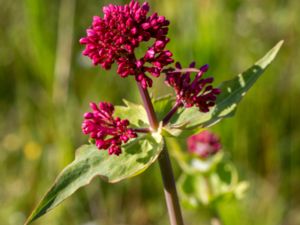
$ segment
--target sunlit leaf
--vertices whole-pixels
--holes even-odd
[[[123,119],[128,119],[130,122],[130,126],[132,127],[136,127],[140,128],[143,127],[148,127],[148,120],[146,112],[143,106],[130,102],[126,100],[123,100],[125,104],[125,106],[115,106],[115,109],[114,116],[119,117]]]
[[[162,121],[163,119],[171,109],[175,102],[174,96],[173,98],[172,95],[166,95],[166,96],[156,99],[153,100],[153,104],[157,117],[159,121]],[[186,138],[189,136],[202,130],[202,128],[196,127],[193,129],[184,129],[185,125],[184,123],[182,127],[180,124],[177,128],[175,125],[171,126],[167,125],[162,128],[162,135],[166,137],[176,137],[180,136],[180,138]]]
[[[118,182],[124,179],[138,175],[148,168],[157,158],[163,147],[163,139],[159,134],[155,133],[138,138],[123,146],[122,149],[123,153],[119,156],[109,155],[107,151],[97,149],[95,145],[84,145],[77,150],[75,160],[64,169],[57,178],[54,184],[46,194],[33,212],[29,218],[27,223],[29,223],[46,213],[55,207],[81,187],[90,183],[94,177],[98,176],[107,182],[112,183]]]
[[[275,58],[283,43],[281,40],[275,47],[270,50],[267,54],[244,72],[238,75],[234,78],[230,80],[226,81],[219,86],[222,92],[217,98],[216,105],[207,113],[201,113],[198,108],[194,107],[180,110],[171,120],[171,128],[179,129],[181,127],[182,130],[187,129],[193,129],[196,127],[208,127],[218,122],[224,118],[233,116],[239,103],[244,96],[274,59]]]

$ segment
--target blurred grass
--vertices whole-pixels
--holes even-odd
[[[300,40],[300,3],[296,0],[245,0],[227,0],[223,1],[199,0],[182,1],[178,0],[149,0],[152,9],[171,20],[169,49],[174,52],[175,58],[187,65],[194,60],[200,64],[210,63],[209,75],[215,75],[216,83],[229,78],[245,69],[268,50],[279,40],[284,39],[285,43],[277,59],[243,101],[233,119],[228,119],[213,128],[222,138],[225,149],[239,167],[244,179],[251,179],[251,190],[247,198],[241,203],[237,203],[238,212],[233,203],[225,204],[220,207],[225,224],[257,224],[272,225],[277,224],[294,225],[300,224],[300,197],[298,193],[300,184],[300,105],[300,79],[298,75],[300,54],[299,44]],[[122,97],[136,102],[140,101],[133,79],[121,79],[112,71],[106,72],[98,68],[92,68],[89,61],[81,56],[82,47],[78,43],[79,38],[85,35],[85,30],[90,24],[92,16],[101,13],[101,7],[109,2],[120,3],[126,1],[72,0],[60,0],[44,1],[40,0],[8,1],[0,0],[0,121],[0,221],[0,225],[22,224],[25,218],[53,181],[59,171],[73,159],[74,149],[87,140],[80,131],[81,116],[88,108],[88,101],[109,101],[120,105]],[[36,224],[115,224],[167,224],[163,195],[157,166],[155,165],[139,177],[114,185],[108,185],[98,180],[78,192],[74,196],[48,215],[36,222]],[[192,212],[185,210],[187,224],[207,224],[206,217],[199,212]],[[168,92],[160,78],[152,90],[155,97]]]

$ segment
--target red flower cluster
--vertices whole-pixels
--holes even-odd
[[[195,105],[203,112],[208,112],[210,108],[215,105],[216,97],[220,92],[220,90],[212,87],[213,77],[203,78],[203,74],[208,70],[207,64],[199,69],[195,69],[195,63],[191,64],[189,68],[182,69],[178,62],[175,68],[167,68],[165,67],[173,62],[172,53],[165,48],[170,39],[167,37],[168,31],[169,21],[155,13],[147,17],[150,9],[147,1],[140,5],[136,0],[131,0],[130,3],[122,6],[109,4],[103,8],[104,17],[94,16],[91,27],[87,31],[87,36],[80,39],[80,43],[86,46],[82,54],[88,56],[92,61],[94,65],[99,65],[108,70],[114,63],[118,64],[117,73],[122,77],[134,76],[136,80],[145,89],[152,86],[152,81],[148,74],[158,78],[162,72],[166,74],[166,83],[170,86],[174,88],[177,96],[176,104],[163,120],[163,124],[166,125],[179,107],[191,107]],[[136,132],[145,132],[146,130],[135,130],[128,128],[129,121],[113,117],[114,107],[109,103],[100,102],[98,106],[94,103],[90,103],[93,111],[85,114],[82,129],[84,134],[89,134],[91,138],[95,139],[96,145],[99,149],[108,149],[109,154],[120,155],[122,143],[126,143],[129,139],[137,137]],[[142,42],[148,42],[153,40],[148,48],[144,53],[141,58],[136,56],[136,49],[140,46]],[[192,80],[191,73],[196,72],[196,75]]]
[[[108,149],[109,154],[113,154],[118,155],[121,153],[121,144],[126,143],[129,139],[138,137],[137,135],[133,130],[128,128],[129,122],[128,120],[121,120],[119,117],[113,118],[114,107],[111,103],[101,102],[98,105],[94,103],[90,103],[90,106],[93,112],[89,112],[84,114],[84,121],[82,124],[82,130],[84,134],[89,134],[92,139],[95,139],[96,145],[98,149]]]
[[[217,153],[221,149],[221,145],[220,140],[216,135],[206,130],[190,137],[189,137],[187,141],[188,149],[191,153],[195,154],[202,158],[206,158]]]
[[[167,84],[175,89],[177,101],[178,104],[182,104],[187,108],[191,107],[195,105],[199,108],[200,111],[204,112],[208,112],[210,107],[214,106],[216,99],[216,95],[220,94],[220,89],[215,88],[210,84],[214,81],[212,77],[206,78],[202,78],[203,74],[208,71],[208,65],[202,66],[199,70],[195,68],[195,63],[192,63],[188,69],[182,69],[180,63],[176,63],[176,69],[171,70],[167,71],[166,80]],[[193,80],[191,78],[191,72],[198,72]]]
[[[162,16],[158,16],[157,13],[147,17],[150,8],[147,2],[141,5],[136,1],[132,0],[129,4],[123,6],[111,5],[103,7],[104,18],[96,16],[93,19],[92,26],[87,31],[87,36],[81,39],[79,43],[86,45],[83,54],[90,57],[95,65],[99,64],[105,69],[110,69],[112,65],[115,61],[118,65],[118,74],[122,77],[126,77],[129,75],[133,75],[137,81],[141,82],[143,88],[152,87],[152,80],[145,74],[148,73],[155,77],[159,76],[164,66],[173,63],[172,54],[170,51],[164,49],[169,40],[166,36],[168,32],[169,21]],[[138,47],[140,43],[149,41],[151,38],[155,39],[153,45],[149,47],[143,58],[137,59],[134,50]]]

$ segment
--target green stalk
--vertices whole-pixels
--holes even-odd
[[[211,221],[211,225],[222,225],[222,223],[220,219],[218,214],[217,209],[213,208],[214,209],[211,209],[212,216]],[[207,189],[209,197],[209,201],[210,200],[213,194],[213,191],[212,184],[209,178],[209,175],[205,174],[207,175],[204,175],[204,179]]]
[[[164,190],[170,223],[172,225],[184,225],[183,219],[178,198],[172,167],[168,151],[165,145],[159,157],[159,164],[163,182],[164,186]],[[158,122],[148,91],[142,87],[140,83],[136,83],[138,84],[139,91],[143,101],[145,109],[146,110],[150,125],[152,130],[156,131],[158,127]]]

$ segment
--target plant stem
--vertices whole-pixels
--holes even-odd
[[[144,106],[147,113],[148,118],[150,125],[151,128],[155,131],[156,131],[158,127],[158,123],[157,119],[152,103],[148,92],[147,89],[144,89],[139,82],[137,82],[139,90]]]
[[[167,204],[170,222],[171,225],[184,225],[183,219],[181,211],[177,193],[172,167],[169,155],[166,146],[165,146],[159,158],[159,164],[162,177],[164,185],[164,189],[165,197]]]
[[[172,109],[170,110],[168,114],[164,117],[163,122],[163,126],[167,125],[171,119],[174,114],[175,114],[178,109],[178,108],[182,106],[182,102],[176,102]]]
[[[150,131],[150,129],[148,128],[134,128],[132,129],[134,132],[141,133],[149,133]]]
[[[182,69],[177,69],[172,72],[176,72],[185,73],[188,72],[193,72],[198,73],[202,71],[196,68],[184,68]]]
[[[184,225],[181,211],[177,194],[175,181],[172,168],[171,163],[168,152],[166,146],[165,146],[161,153],[159,157],[159,164],[164,186],[164,190],[166,202],[167,205],[170,222],[171,225]],[[157,130],[158,126],[158,123],[156,115],[150,98],[147,89],[143,89],[140,83],[138,83],[139,90],[146,110],[150,125],[153,130]]]

